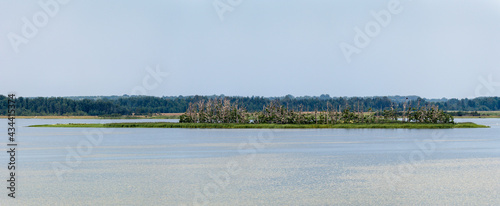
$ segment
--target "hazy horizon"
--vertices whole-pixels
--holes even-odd
[[[159,97],[157,98],[168,97],[177,97],[181,96],[185,97],[196,96],[214,96],[237,97],[254,97],[273,98],[277,98],[284,97],[292,94],[280,95],[276,96],[272,96],[244,95],[246,96],[240,95],[228,95],[222,94],[200,95],[196,94],[190,95],[165,95],[161,96],[149,95],[131,95],[127,94],[117,95],[78,95],[56,96],[20,96],[16,93],[17,97],[32,98],[36,98],[41,97],[45,98],[58,97],[66,98],[83,97],[122,97],[127,95],[127,97],[138,96]],[[450,99],[465,99],[469,97],[460,98],[452,97],[431,98],[422,96],[414,95],[387,95],[365,96],[334,96],[327,94],[321,94],[319,95],[305,95],[301,96],[291,95],[295,98],[314,97],[319,97],[322,95],[329,95],[330,98],[363,98],[386,97],[419,97],[423,99],[432,100],[445,99],[449,100]],[[488,97],[500,97],[498,96],[481,96],[473,98]]]

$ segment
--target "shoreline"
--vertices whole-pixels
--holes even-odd
[[[454,119],[485,119],[496,118],[500,118],[500,116],[453,116]]]
[[[15,116],[17,120],[18,119],[101,119],[100,117],[96,116]],[[7,116],[0,116],[1,119],[5,119],[9,117]]]
[[[92,115],[84,116],[69,116],[59,115],[37,116],[16,116],[17,119],[179,119],[183,113],[163,113],[158,115],[134,115],[112,116],[90,116]],[[479,112],[483,116],[453,116],[453,118],[458,119],[479,119],[496,118],[500,118],[499,111],[485,111]],[[6,119],[9,116],[1,115],[0,114],[0,118]],[[374,112],[366,112],[363,114],[371,114]],[[313,112],[303,112],[308,114]]]
[[[18,119],[178,119],[179,117],[182,113],[172,113],[165,115],[147,116],[143,115],[131,116],[65,116],[59,115],[51,116],[15,116],[17,120]],[[0,119],[5,119],[9,117],[4,115],[0,117]]]
[[[210,129],[441,129],[464,128],[489,128],[489,126],[481,125],[469,122],[464,123],[446,124],[418,123],[361,123],[339,124],[247,124],[225,123],[179,123],[157,122],[144,122],[139,123],[135,122],[136,123],[118,123],[96,124],[76,124],[74,123],[64,124],[30,125],[29,127],[55,127],[78,128],[76,127],[85,128],[187,128]]]

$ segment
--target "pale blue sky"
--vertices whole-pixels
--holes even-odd
[[[350,64],[340,48],[341,42],[355,46],[356,27],[364,31],[366,25],[376,21],[371,12],[388,11],[391,0],[271,0],[242,0],[241,4],[232,6],[225,0],[219,0],[233,10],[224,13],[222,22],[211,0],[163,0],[159,1],[85,0],[73,0],[65,4],[57,3],[59,10],[52,5],[48,7],[49,15],[38,3],[58,1],[24,1],[0,0],[0,95],[13,91],[22,96],[123,95],[139,91],[156,96],[221,94],[247,96],[280,96],[291,94],[295,96],[329,94],[333,96],[417,95],[429,98],[477,96],[478,86],[484,89],[480,94],[500,95],[500,83],[487,88],[481,80],[491,76],[494,82],[500,82],[500,0],[454,0],[401,0],[398,9],[402,12],[391,15],[390,22],[375,34],[359,53],[351,55]],[[33,25],[38,31],[23,35],[24,17],[32,24],[34,15],[38,25]],[[168,71],[168,76],[150,75],[158,64],[161,71]]]

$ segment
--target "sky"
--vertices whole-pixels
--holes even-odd
[[[118,0],[52,0],[24,1],[0,0],[0,94],[5,95],[13,91],[19,96],[56,96],[139,95],[163,96],[192,95],[259,96],[318,96],[322,94],[333,96],[361,96],[416,95],[428,98],[472,98],[482,96],[500,96],[500,1],[496,0],[274,0],[150,0],[146,1]]]

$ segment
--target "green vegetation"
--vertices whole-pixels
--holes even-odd
[[[437,106],[429,106],[421,107],[419,102],[416,107],[411,107],[411,103],[405,102],[403,105],[403,110],[399,111],[392,106],[390,110],[386,110],[373,114],[363,112],[359,105],[356,112],[349,107],[342,109],[342,107],[332,109],[328,103],[326,111],[316,111],[305,114],[301,109],[297,111],[280,104],[278,100],[272,101],[270,104],[263,107],[262,111],[251,114],[244,109],[226,99],[216,99],[205,102],[203,99],[195,104],[190,104],[186,113],[180,116],[180,123],[242,123],[265,124],[344,124],[363,123],[368,124],[408,122],[442,124],[454,124],[453,117],[443,111],[439,110]]]
[[[177,113],[170,113],[172,114],[164,115],[133,115],[135,116],[129,115],[103,115],[97,117],[100,119],[179,119],[181,115]]]
[[[365,128],[372,129],[439,129],[462,128],[488,128],[487,126],[470,123],[444,124],[420,123],[390,123],[368,124],[359,123],[347,124],[247,124],[225,123],[214,124],[212,123],[176,123],[154,122],[147,122],[143,123],[119,123],[97,124],[65,124],[43,125],[33,125],[29,127],[84,127],[88,128],[92,127],[97,128],[209,128],[232,129],[321,129],[332,128],[355,129],[361,129]]]
[[[403,105],[415,105],[420,104],[421,107],[431,107],[433,106],[446,111],[500,111],[500,97],[483,97],[472,99],[444,99],[434,100],[422,99],[415,96],[401,97],[403,96],[380,97],[331,97],[328,95],[322,95],[318,97],[296,97],[289,95],[282,97],[234,97],[214,96],[185,96],[168,97],[130,96],[124,96],[80,97],[37,97],[33,98],[19,97],[16,102],[16,115],[21,116],[97,116],[109,118],[138,118],[135,116],[146,116],[149,118],[154,118],[158,116],[162,116],[162,113],[183,113],[187,111],[190,104],[196,104],[202,100],[206,102],[210,100],[225,99],[232,104],[238,103],[243,106],[250,113],[262,111],[262,108],[274,101],[281,105],[286,107],[289,111],[293,110],[305,112],[324,111],[331,109],[337,108],[356,110],[356,112],[381,112],[385,110],[391,110],[406,111]],[[0,115],[7,115],[7,97],[0,95]]]
[[[448,111],[447,113],[455,117],[456,118],[500,118],[500,112],[498,111]]]
[[[485,128],[486,126],[469,123],[454,123],[453,116],[441,110],[437,105],[424,104],[420,98],[416,101],[406,100],[400,104],[391,102],[390,106],[386,109],[373,112],[371,108],[366,111],[360,100],[353,108],[349,104],[335,105],[326,100],[325,111],[316,109],[312,112],[304,110],[304,105],[299,105],[296,110],[278,98],[263,106],[261,111],[248,112],[246,108],[239,106],[237,101],[232,101],[228,98],[214,98],[209,100],[202,99],[197,102],[189,103],[185,113],[179,116],[180,123],[151,122],[147,123],[120,123],[98,124],[67,124],[45,125],[35,125],[31,127],[84,127],[159,128],[298,128],[392,128],[425,129],[466,128]],[[166,118],[173,115],[133,115],[129,118]],[[110,114],[103,117],[112,118],[122,118],[125,116],[118,114]]]
[[[216,99],[207,101],[201,100],[195,104],[190,104],[187,110],[184,114],[180,116],[180,123],[250,123],[249,116],[245,109],[239,108],[236,103],[232,103],[227,99]]]
[[[202,100],[194,104],[190,104],[186,112],[180,116],[180,123],[153,122],[141,123],[119,123],[97,124],[67,124],[45,125],[35,125],[31,127],[100,127],[123,128],[237,128],[288,128],[292,129],[339,128],[353,129],[370,128],[382,128],[429,129],[464,128],[484,128],[488,126],[479,125],[472,123],[463,123],[455,124],[451,115],[445,113],[437,108],[437,106],[417,107],[412,107],[405,102],[403,108],[406,110],[398,111],[397,109],[385,110],[378,116],[374,113],[368,113],[360,112],[359,106],[357,112],[353,112],[348,108],[341,110],[341,108],[330,110],[329,104],[326,111],[316,111],[313,113],[305,113],[302,111],[291,110],[284,106],[278,101],[274,101],[264,107],[262,111],[254,113],[249,113],[243,108],[239,107],[236,103],[232,103],[227,99],[216,99],[206,101]]]

